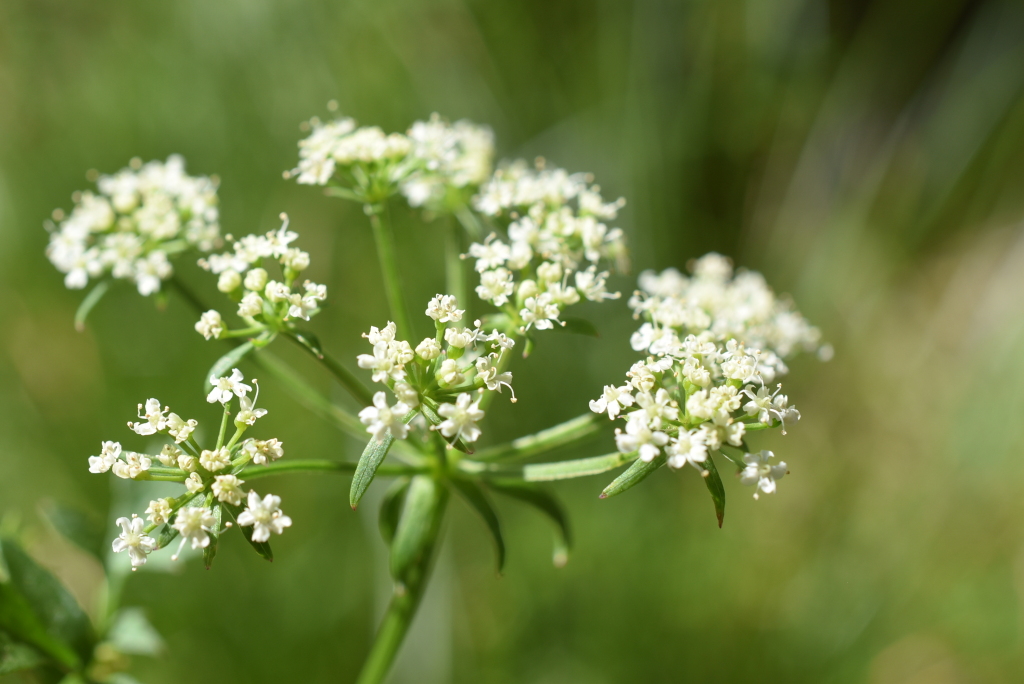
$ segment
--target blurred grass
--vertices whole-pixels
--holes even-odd
[[[83,335],[70,325],[81,293],[67,292],[44,257],[43,219],[85,184],[86,169],[117,170],[131,158],[184,153],[192,173],[220,174],[223,228],[236,234],[268,229],[287,210],[314,258],[312,278],[329,284],[331,309],[315,323],[322,340],[343,359],[362,347],[357,333],[383,321],[386,309],[361,211],[280,179],[296,158],[297,125],[333,99],[360,121],[398,130],[433,111],[492,124],[503,156],[543,156],[572,170],[593,170],[608,195],[629,198],[621,223],[629,231],[637,269],[677,265],[714,248],[763,273],[821,326],[838,351],[832,364],[798,361],[786,386],[805,418],[787,437],[765,441],[792,466],[779,494],[756,502],[731,482],[725,528],[716,529],[711,504],[697,478],[661,473],[627,496],[600,502],[601,479],[560,485],[576,526],[577,550],[564,571],[550,568],[547,523],[528,511],[504,505],[511,557],[504,577],[494,578],[487,538],[472,514],[456,506],[437,580],[395,681],[480,682],[784,681],[803,682],[1014,682],[1022,676],[1024,426],[1024,240],[1020,231],[1024,198],[1024,8],[1017,2],[751,0],[568,2],[227,0],[163,2],[6,0],[0,12],[0,510],[20,515],[40,554],[87,602],[96,584],[91,562],[53,540],[35,513],[47,496],[105,512],[109,485],[83,466],[100,440],[119,437],[137,402],[153,395],[188,415],[212,420],[199,393],[203,374],[220,351],[190,331],[194,315],[177,299],[162,313],[124,288],[103,302]],[[170,656],[137,664],[143,681],[348,681],[367,647],[386,576],[369,505],[356,516],[343,503],[347,480],[309,476],[274,483],[296,525],[279,541],[274,565],[257,560],[241,543],[225,544],[211,573],[190,564],[181,575],[140,574],[128,590],[168,639]],[[628,367],[630,319],[621,301],[593,311],[602,339],[546,338],[531,362],[515,369],[518,405],[496,405],[489,433],[499,440],[570,417]],[[352,457],[353,443],[297,409],[267,382],[265,431],[283,439],[291,456]],[[430,227],[409,216],[398,224],[412,301],[427,300],[443,283]],[[199,272],[180,268],[214,302],[216,293]],[[329,385],[303,357],[289,354],[318,384]]]

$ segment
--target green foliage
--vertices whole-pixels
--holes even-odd
[[[484,522],[495,544],[496,560],[496,568],[499,575],[503,569],[506,553],[505,544],[501,530],[501,526],[497,512],[486,494],[476,482],[462,479],[451,479],[451,483],[455,489],[480,516]]]
[[[652,473],[662,467],[667,461],[667,457],[663,454],[648,462],[638,459],[602,491],[600,495],[602,499],[618,495],[628,490],[642,481]]]
[[[350,494],[350,506],[355,509],[374,478],[378,468],[386,456],[394,440],[394,438],[389,430],[383,441],[378,442],[375,438],[371,437],[363,451],[358,463],[351,483]]]
[[[47,519],[60,534],[68,540],[97,559],[100,563],[104,563],[108,550],[108,541],[101,526],[97,520],[84,512],[66,505],[54,502],[48,502],[41,507]]]
[[[566,564],[572,544],[572,536],[568,518],[560,503],[550,492],[538,485],[517,480],[504,480],[493,479],[485,481],[487,487],[498,493],[530,505],[545,515],[554,523],[556,532],[553,556],[553,564],[557,567],[562,567]]]

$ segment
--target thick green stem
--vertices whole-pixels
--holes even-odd
[[[371,405],[373,401],[373,393],[350,371],[341,363],[321,350],[313,348],[303,337],[286,330],[283,334],[298,345],[329,370],[332,374],[353,397],[363,405]]]
[[[384,681],[393,663],[401,645],[412,623],[426,588],[432,566],[447,500],[446,490],[442,489],[443,494],[432,512],[428,538],[424,540],[427,546],[412,567],[408,568],[401,583],[396,583],[393,595],[356,684],[379,684]]]
[[[473,461],[484,462],[502,460],[520,460],[546,453],[560,447],[578,443],[600,430],[602,415],[587,413],[537,433],[519,438],[508,443],[487,448],[476,452],[473,456]]]
[[[391,316],[403,337],[411,339],[415,336],[410,326],[404,301],[395,253],[394,237],[388,217],[386,205],[382,203],[375,205],[368,205],[368,211],[373,232],[385,286],[385,292],[388,300]]]
[[[285,460],[262,466],[256,465],[247,467],[241,474],[247,480],[285,473],[298,472],[319,472],[326,471],[351,473],[355,471],[357,463],[353,462],[322,460]],[[402,476],[426,473],[429,469],[404,466],[395,466],[384,465],[377,467],[376,476]]]

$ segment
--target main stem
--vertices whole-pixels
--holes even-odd
[[[410,326],[404,301],[395,253],[394,238],[387,212],[386,204],[382,203],[368,206],[368,211],[384,280],[385,290],[392,318],[403,335],[411,337],[413,332]]]

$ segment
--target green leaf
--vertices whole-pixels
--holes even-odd
[[[608,498],[620,494],[638,484],[653,472],[663,466],[667,462],[667,458],[664,454],[660,454],[656,458],[649,462],[638,459],[602,491],[599,498]]]
[[[222,521],[223,517],[222,504],[218,503],[214,503],[211,507],[212,513],[216,521],[213,527],[214,532],[209,533],[209,544],[203,550],[203,560],[206,569],[209,570],[218,551],[219,539],[222,529]]]
[[[410,482],[409,478],[398,478],[386,491],[381,504],[378,521],[381,535],[386,544],[390,545],[394,538],[399,522],[406,493]]]
[[[110,286],[110,281],[104,280],[99,282],[93,287],[80,304],[76,312],[74,321],[75,329],[80,332],[84,331],[87,317],[91,311],[107,292]]]
[[[435,426],[442,424],[443,420],[433,408],[424,402],[419,405],[418,409],[431,424]],[[438,431],[438,434],[450,445],[461,452],[471,456],[474,452],[461,438],[455,439],[446,437]]]
[[[568,553],[572,544],[572,538],[568,519],[560,503],[555,496],[539,485],[515,480],[487,480],[485,485],[494,491],[533,506],[553,521],[556,527],[556,535],[553,562],[556,567],[563,567],[568,559]]]
[[[350,506],[354,511],[374,478],[378,468],[386,456],[394,440],[389,429],[384,440],[379,443],[375,438],[371,437],[364,450],[358,462],[352,481],[350,489]]]
[[[156,538],[157,544],[156,549],[164,549],[178,536],[179,532],[169,524],[164,524],[160,529],[159,533]]]
[[[724,523],[725,505],[725,489],[722,481],[715,464],[710,454],[704,463],[707,474],[703,477],[714,502],[715,510],[720,529]]]
[[[37,564],[12,540],[3,538],[0,542],[0,627],[16,639],[35,647],[69,669],[77,669],[90,659],[96,642],[94,631],[88,617],[65,587],[49,572]]]
[[[236,366],[243,357],[254,349],[254,344],[251,340],[237,346],[217,360],[206,375],[204,379],[204,387],[207,392],[213,387],[210,382],[210,378],[219,378],[228,375],[232,368]]]
[[[396,580],[403,583],[410,578],[409,573],[421,566],[420,561],[429,556],[438,533],[448,493],[446,489],[429,476],[419,475],[412,478],[410,484],[391,548],[390,566],[392,575]]]
[[[130,607],[119,610],[105,639],[110,642],[121,652],[126,654],[155,656],[164,651],[165,647],[164,641],[148,620],[143,609],[139,607]]]
[[[323,357],[322,346],[316,336],[312,333],[304,331],[290,330],[285,333],[290,336],[295,340],[305,347],[315,356],[321,360]]]
[[[597,338],[601,337],[593,323],[586,319],[574,317],[569,317],[560,319],[565,325],[555,324],[552,330],[582,335]]]
[[[500,574],[504,565],[506,552],[501,529],[500,520],[494,507],[484,491],[474,482],[462,479],[451,479],[451,483],[459,493],[480,515],[491,534],[495,547],[498,573]]]
[[[273,561],[273,552],[268,542],[259,542],[253,541],[252,536],[254,530],[254,526],[242,526],[238,525],[237,519],[243,510],[243,506],[236,506],[225,503],[221,506],[234,523],[242,532],[247,541],[260,556],[271,562]]]
[[[97,520],[77,509],[54,502],[43,503],[42,509],[43,515],[62,536],[93,556],[102,564],[106,556],[107,539],[103,529]]]
[[[528,481],[547,481],[574,478],[598,474],[621,466],[637,458],[636,452],[628,454],[614,453],[595,457],[557,462],[525,465],[523,469],[524,479]]]
[[[45,662],[44,657],[35,649],[25,644],[14,641],[4,633],[0,631],[0,676],[34,668]]]

